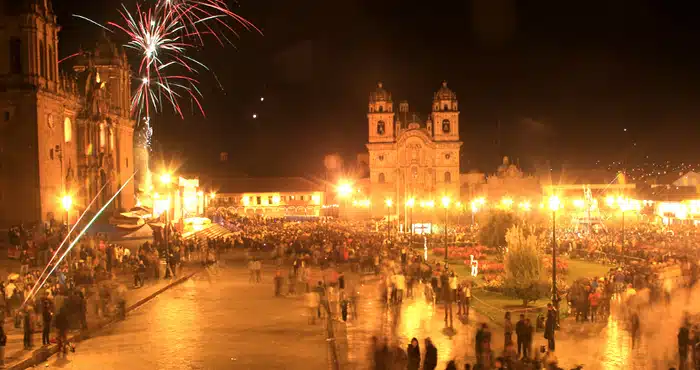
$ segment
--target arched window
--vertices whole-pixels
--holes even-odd
[[[64,141],[67,143],[72,141],[72,123],[70,118],[69,117],[65,117],[64,122]]]
[[[384,121],[379,121],[377,124],[377,134],[380,135],[384,135],[385,133],[385,125]]]
[[[379,173],[378,179],[378,183],[383,184],[385,183],[385,177],[384,173]]]
[[[448,111],[449,109],[448,105],[446,103],[443,108],[444,111]]]
[[[109,148],[112,152],[115,148],[115,136],[114,131],[115,130],[111,129],[109,131]]]
[[[444,175],[444,183],[448,183],[447,184],[451,183],[451,173],[449,172],[445,172]]]
[[[378,110],[380,113],[383,112],[383,106],[380,106],[379,105]]]
[[[442,129],[443,133],[450,133],[451,129],[450,125],[450,121],[448,119],[444,119],[442,122]]]

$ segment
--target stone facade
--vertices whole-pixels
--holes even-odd
[[[460,147],[458,102],[455,94],[444,83],[434,95],[430,117],[425,121],[421,121],[418,114],[410,111],[407,102],[400,102],[398,115],[395,111],[391,95],[380,82],[375,91],[370,94],[368,118],[369,142],[367,146],[369,153],[370,191],[373,217],[385,215],[387,211],[383,206],[386,199],[391,199],[399,214],[403,214],[403,206],[408,198],[414,198],[416,202],[432,200],[439,204],[441,197],[448,196],[455,202],[460,196]]]
[[[66,218],[60,199],[67,194],[73,197],[73,212],[67,216],[74,221],[101,189],[106,188],[92,206],[94,211],[105,204],[133,172],[133,134],[134,122],[130,118],[130,71],[124,52],[108,41],[101,42],[95,49],[74,60],[76,76],[69,76],[58,71],[58,25],[49,0],[0,0],[0,44],[9,52],[0,54],[0,225],[5,226],[21,222],[45,221],[51,219],[62,221]],[[134,203],[134,187],[131,181],[111,205],[118,208],[131,208]]]

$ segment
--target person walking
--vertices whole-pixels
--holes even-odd
[[[407,351],[408,361],[407,370],[419,370],[420,366],[420,349],[418,340],[412,337],[411,342],[408,346]]]
[[[512,344],[512,339],[513,325],[511,319],[511,314],[510,312],[506,312],[504,318],[504,348],[505,348]]]
[[[532,350],[533,334],[535,330],[529,318],[526,318],[525,321],[524,341],[523,356],[525,358],[529,358],[532,354]]]
[[[555,351],[555,335],[554,333],[556,325],[556,312],[552,304],[548,302],[547,309],[547,315],[545,325],[544,336],[548,341],[548,347],[549,351]]]
[[[7,336],[5,332],[4,333],[4,329],[3,325],[0,325],[0,367],[4,367],[5,352],[5,348],[7,343]]]
[[[42,301],[42,345],[44,346],[50,344],[50,336],[51,322],[53,314],[52,309],[52,305],[50,300],[47,294]]]
[[[61,356],[65,357],[67,352],[66,347],[68,343],[67,340],[67,332],[69,324],[67,315],[64,309],[60,309],[56,315],[54,324],[57,330],[58,355],[59,359]]]
[[[431,338],[426,338],[424,341],[426,350],[425,351],[425,356],[423,364],[423,370],[433,370],[437,368],[438,355],[437,348],[433,344]]]
[[[515,327],[517,346],[517,350],[518,358],[527,358],[527,352],[525,348],[526,325],[525,320],[525,314],[520,314],[519,321],[516,323]]]
[[[26,307],[23,312],[23,320],[24,344],[24,348],[28,350],[33,347],[32,339],[33,333],[33,327],[32,316],[30,312],[30,308]]]
[[[590,309],[590,320],[593,324],[596,320],[597,316],[598,308],[601,298],[601,294],[599,289],[595,288],[589,295],[588,298]]]
[[[687,322],[680,327],[677,337],[678,341],[679,365],[678,370],[685,370],[687,366],[688,358],[688,351],[690,344],[690,335],[689,328]]]

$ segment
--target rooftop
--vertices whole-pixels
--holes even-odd
[[[219,193],[229,194],[248,193],[262,193],[283,192],[287,193],[302,192],[315,192],[324,190],[322,185],[301,177],[240,177],[238,178],[216,178],[212,179],[213,188]]]

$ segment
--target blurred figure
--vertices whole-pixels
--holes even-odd
[[[437,367],[438,355],[437,348],[433,344],[430,338],[426,338],[424,341],[425,345],[425,356],[423,366],[423,370],[433,370]]]
[[[420,366],[420,349],[418,340],[416,338],[412,338],[410,343],[407,349],[408,360],[408,364],[407,369],[410,370],[419,370]]]

